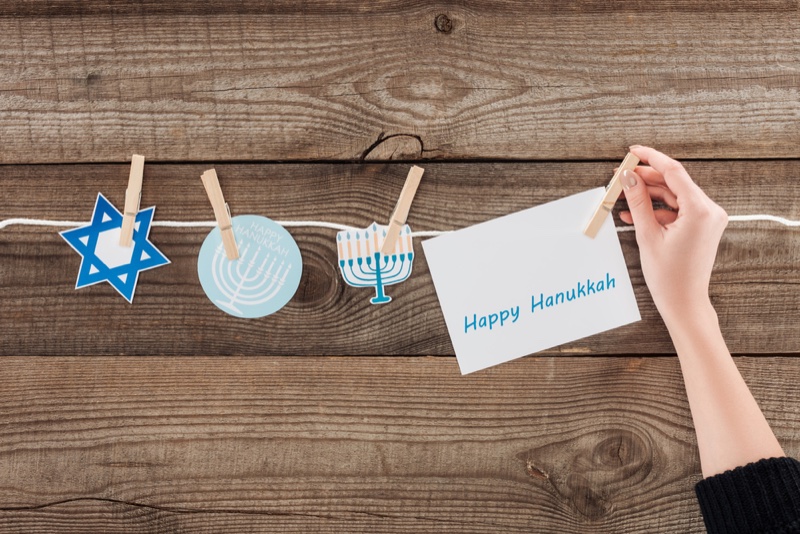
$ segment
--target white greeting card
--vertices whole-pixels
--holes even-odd
[[[594,240],[585,236],[582,230],[601,201],[605,189],[597,188],[424,241],[423,247],[462,375],[640,320],[637,304],[612,218],[608,216]]]

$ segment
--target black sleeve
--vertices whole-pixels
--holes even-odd
[[[705,479],[698,483],[695,489],[707,530],[710,534],[735,533],[760,533],[779,534],[800,533],[800,462],[791,458],[771,458],[748,464]]]

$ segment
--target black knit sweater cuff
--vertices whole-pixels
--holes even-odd
[[[765,459],[712,476],[699,482],[695,489],[707,530],[712,534],[754,532],[776,534],[800,531],[800,462],[790,458]]]

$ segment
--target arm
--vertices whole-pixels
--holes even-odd
[[[720,331],[716,312],[709,302],[687,311],[680,317],[673,317],[665,320],[679,358],[696,433],[703,476],[707,477],[766,458],[783,457],[784,453],[733,361]]]
[[[764,458],[783,457],[784,453],[733,361],[721,333],[717,316],[708,296],[708,286],[719,241],[727,222],[727,213],[704,194],[679,163],[650,148],[635,146],[630,150],[650,167],[637,167],[636,172],[628,172],[622,177],[630,211],[620,213],[623,221],[635,224],[637,242],[639,246],[643,273],[656,305],[666,324],[678,355],[697,436],[702,471],[705,478]],[[666,203],[672,210],[653,210],[651,198]]]

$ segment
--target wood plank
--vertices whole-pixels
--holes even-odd
[[[0,354],[59,355],[102,354],[199,354],[448,355],[453,353],[419,240],[415,240],[416,260],[412,278],[388,289],[395,301],[376,307],[368,302],[374,291],[345,286],[338,272],[334,230],[290,228],[303,253],[304,272],[298,293],[282,311],[260,320],[242,320],[221,313],[204,295],[196,272],[197,254],[208,230],[154,228],[150,236],[173,263],[142,274],[133,307],[106,284],[73,290],[80,259],[51,228],[11,226],[0,231]],[[732,224],[723,237],[710,290],[731,350],[740,353],[799,353],[800,294],[795,289],[799,283],[800,241],[798,231],[766,223]],[[363,227],[389,218],[409,167],[399,164],[344,165],[340,164],[264,165],[217,165],[224,192],[234,214],[256,213],[278,220],[316,219]],[[408,220],[414,230],[444,230],[460,228],[606,183],[614,163],[428,164]],[[129,167],[124,165],[78,165],[74,166],[11,166],[3,168],[4,201],[0,207],[0,219],[23,216],[88,221],[98,189],[118,206],[122,206]],[[689,162],[687,166],[699,183],[732,214],[768,212],[800,220],[800,161],[738,162]],[[666,354],[674,351],[644,283],[633,233],[619,234],[644,321],[551,350],[547,354]],[[146,165],[141,206],[157,205],[156,220],[214,220],[199,177],[204,165]]]
[[[139,152],[152,161],[423,159],[442,158],[581,159],[614,158],[630,143],[653,144],[679,157],[714,158],[799,157],[800,111],[800,18],[796,1],[713,3],[674,1],[654,3],[556,2],[370,2],[369,8],[348,2],[270,2],[213,0],[204,3],[45,1],[13,0],[0,4],[0,124],[4,125],[0,163],[56,162],[120,162]]]
[[[156,0],[141,0],[136,3],[129,2],[109,3],[78,0],[48,0],[33,2],[22,0],[8,0],[0,6],[0,17],[54,17],[101,15],[112,16],[151,13],[165,15],[187,15],[192,14],[207,15],[235,13],[254,14],[334,15],[341,13],[360,15],[373,13],[390,14],[427,5],[424,1],[405,0],[401,2],[389,0],[375,0],[368,6],[356,3],[327,0],[307,0],[302,4],[289,0],[276,0],[266,4],[258,0],[238,0],[234,3],[211,0],[198,5],[188,0],[176,0],[167,3]],[[469,5],[473,10],[493,10],[505,13],[514,13],[526,8],[540,12],[556,14],[634,12],[641,8],[636,4],[610,4],[603,0],[577,0],[568,4],[546,0],[472,0]],[[649,11],[656,13],[690,12],[695,13],[732,13],[767,12],[779,14],[794,14],[798,7],[796,0],[743,0],[733,3],[719,2],[715,4],[693,0],[669,0],[649,6]],[[447,6],[449,2],[442,2],[438,6]]]
[[[461,378],[453,358],[196,357],[5,358],[0,379],[0,528],[4,532],[218,532],[225,531],[354,532],[703,532],[692,486],[701,478],[692,424],[676,358],[530,358]],[[800,358],[741,357],[737,362],[788,454],[799,455]]]

